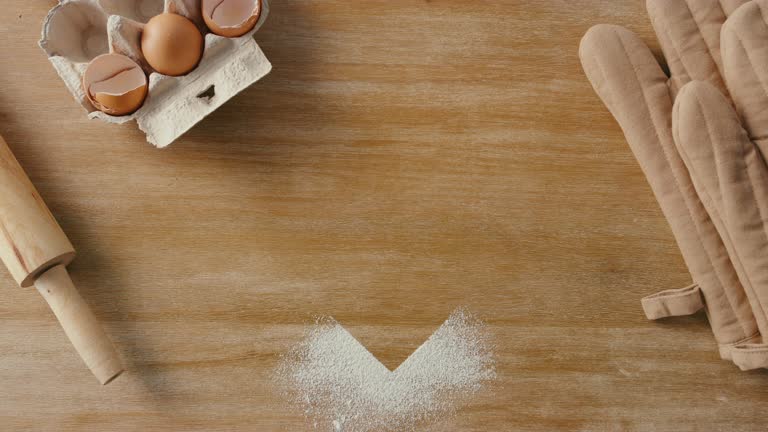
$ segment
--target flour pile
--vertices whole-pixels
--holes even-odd
[[[458,310],[420,347],[394,371],[390,371],[339,324],[331,318],[320,319],[310,331],[305,340],[284,358],[277,372],[278,381],[288,390],[290,398],[301,407],[316,429],[339,432],[407,431],[455,411],[463,403],[496,376],[489,333],[484,324],[464,310]]]

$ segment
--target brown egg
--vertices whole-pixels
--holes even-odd
[[[139,65],[128,57],[117,54],[106,54],[97,57],[90,62],[83,76],[83,88],[88,99],[95,108],[110,115],[119,116],[131,114],[140,108],[143,104],[148,92],[148,83],[147,76]]]
[[[205,23],[212,32],[220,36],[227,37],[239,37],[251,31],[255,26],[261,13],[261,0],[202,0],[202,10]]]
[[[172,76],[179,76],[187,74],[195,68],[202,58],[204,42],[202,35],[196,26],[188,19],[180,15],[168,13],[164,13],[154,17],[145,25],[141,39],[141,48],[147,63],[156,71],[162,74]]]

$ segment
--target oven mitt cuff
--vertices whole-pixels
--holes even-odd
[[[683,288],[667,290],[648,296],[642,299],[641,303],[646,316],[650,320],[655,320],[663,318],[678,316],[684,316],[693,314],[704,308],[704,302],[700,287],[696,283]]]
[[[732,361],[743,371],[765,368],[768,368],[768,344],[760,343],[744,343],[734,346],[729,352]]]
[[[666,290],[646,297],[642,299],[642,304],[646,317],[650,320],[656,320],[664,318],[691,315],[701,310],[705,307],[704,299],[699,286],[695,283],[683,288]],[[730,360],[743,371],[765,368],[768,368],[768,344],[762,343],[761,334],[757,333],[734,343],[728,344],[719,344],[718,348],[721,359]]]

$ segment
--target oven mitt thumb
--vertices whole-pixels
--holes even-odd
[[[673,134],[679,152],[692,178],[696,191],[723,241],[744,289],[760,332],[765,337],[768,333],[768,169],[761,149],[766,150],[768,127],[768,93],[763,84],[768,82],[768,27],[761,11],[768,11],[768,0],[756,0],[742,7],[730,17],[722,29],[721,40],[724,76],[738,114],[724,95],[710,84],[703,82],[690,82],[681,89],[673,109]],[[743,370],[768,367],[768,345],[764,339],[761,343],[746,343],[735,346],[731,351],[732,360]]]
[[[735,347],[762,342],[750,303],[737,271],[726,244],[698,194],[692,178],[674,142],[672,130],[673,99],[678,90],[692,80],[707,81],[712,88],[727,92],[721,72],[723,68],[720,53],[720,31],[727,17],[745,2],[738,0],[648,0],[648,10],[671,72],[671,78],[667,77],[649,49],[635,34],[621,27],[608,25],[598,25],[589,30],[581,42],[580,56],[584,70],[596,92],[617,120],[657,199],[674,235],[694,282],[687,288],[665,291],[642,300],[647,317],[652,319],[689,314],[705,307],[722,357],[730,360]]]

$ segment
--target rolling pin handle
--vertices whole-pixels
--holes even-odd
[[[88,306],[81,297],[74,286],[66,269],[63,265],[57,265],[43,273],[35,282],[35,286],[47,302],[60,323],[66,334],[81,357],[102,385],[106,385],[120,375],[124,370],[115,348]]]

